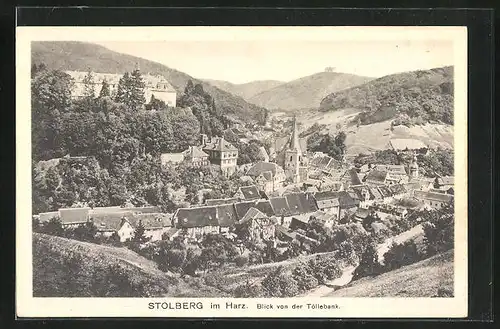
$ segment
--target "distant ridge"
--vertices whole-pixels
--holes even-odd
[[[50,69],[85,71],[90,69],[97,72],[106,73],[123,73],[132,71],[138,64],[142,72],[146,73],[162,75],[172,84],[180,96],[189,80],[203,85],[204,90],[210,94],[226,115],[241,120],[258,120],[266,109],[247,102],[242,98],[220,89],[206,82],[196,79],[185,73],[168,67],[162,64],[141,58],[112,51],[100,45],[85,42],[67,41],[42,41],[40,42],[32,42],[32,63],[43,63]]]
[[[235,84],[227,81],[207,79],[203,80],[220,89],[241,97],[248,101],[252,97],[262,92],[276,87],[285,83],[285,82],[274,80],[262,80],[239,84]]]
[[[373,79],[368,77],[359,76],[351,74],[331,72],[321,72],[315,74],[291,81],[277,86],[259,93],[248,99],[248,101],[257,105],[270,109],[280,109],[284,110],[295,109],[317,108],[324,97],[333,92],[335,92],[365,83]]]

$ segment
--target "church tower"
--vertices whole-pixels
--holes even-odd
[[[410,179],[414,179],[418,178],[419,174],[419,167],[417,163],[417,157],[415,152],[414,152],[412,161],[410,163],[409,167],[409,171]]]
[[[298,134],[297,127],[296,119],[295,115],[293,119],[293,123],[292,132],[288,144],[285,151],[284,168],[285,174],[288,180],[289,179],[294,183],[300,182],[299,166],[302,160],[302,152],[300,147]]]

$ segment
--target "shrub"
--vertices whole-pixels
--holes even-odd
[[[262,297],[263,291],[262,287],[260,284],[250,283],[248,280],[247,282],[236,287],[233,292],[234,297],[239,298],[255,298]]]
[[[301,291],[305,291],[310,290],[314,288],[319,284],[318,280],[312,273],[312,268],[305,264],[301,264],[296,266],[292,273],[292,277],[297,283],[298,289]]]
[[[236,264],[238,267],[242,267],[246,265],[248,262],[248,257],[243,255],[237,255],[234,260]]]
[[[426,253],[428,257],[451,249],[454,245],[454,220],[453,205],[448,205],[439,210],[436,210],[428,214],[429,220],[423,223],[424,237],[426,248]]]
[[[416,244],[412,239],[401,244],[396,243],[392,245],[388,251],[384,255],[384,263],[385,271],[390,271],[401,267],[407,265],[414,263],[422,259],[421,258],[418,252]]]
[[[333,259],[329,258],[322,258],[324,259],[318,258],[310,260],[308,264],[310,271],[316,278],[320,284],[324,284],[328,280],[332,280],[337,278],[342,275],[342,271],[337,263]]]
[[[292,275],[287,274],[282,266],[279,266],[276,270],[272,272],[262,281],[262,285],[264,293],[267,297],[292,297],[297,295],[299,291],[297,283],[291,276]]]
[[[381,266],[378,260],[378,256],[376,246],[371,242],[365,249],[361,257],[360,263],[354,272],[353,281],[363,277],[370,276],[375,276],[381,273]]]

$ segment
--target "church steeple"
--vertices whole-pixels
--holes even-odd
[[[298,136],[297,126],[296,115],[294,115],[293,118],[292,128],[292,132],[290,138],[289,145],[289,149],[293,150],[297,150],[300,151],[299,134]]]
[[[410,179],[413,178],[418,178],[419,174],[419,167],[417,161],[417,156],[415,152],[414,151],[413,157],[410,163],[409,168]]]

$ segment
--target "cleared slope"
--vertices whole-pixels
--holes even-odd
[[[42,42],[32,42],[32,63],[43,63],[50,69],[86,71],[90,69],[96,72],[121,74],[134,70],[137,64],[138,64],[142,72],[146,73],[162,75],[171,83],[178,93],[182,93],[188,81],[191,80],[195,83],[202,83],[204,90],[208,92],[215,100],[216,104],[222,108],[224,112],[230,116],[243,120],[258,118],[264,109],[247,102],[242,98],[229,93],[210,84],[194,78],[183,72],[168,67],[162,64],[141,58],[112,51],[102,46],[90,43],[70,41],[44,41]]]
[[[430,258],[372,278],[365,278],[355,281],[344,287],[338,290],[328,294],[324,297],[432,297],[437,295],[441,289],[451,293],[454,289],[453,284],[454,271],[453,260],[453,249],[447,252]]]
[[[73,240],[44,234],[33,233],[33,292],[36,297],[137,297],[169,296],[200,297],[220,296],[220,292],[213,288],[204,286],[192,288],[181,279],[171,274],[163,272],[157,268],[155,263],[126,248],[107,246]]]
[[[365,83],[373,78],[359,76],[350,74],[330,72],[321,72],[292,81],[262,92],[250,98],[249,101],[260,106],[270,109],[298,109],[317,108],[323,98],[329,94],[335,92]]]
[[[220,89],[228,92],[235,95],[239,96],[248,101],[252,97],[260,93],[265,91],[276,87],[285,83],[281,81],[271,80],[254,81],[246,83],[240,84],[234,84],[226,81],[205,79],[206,82]]]

